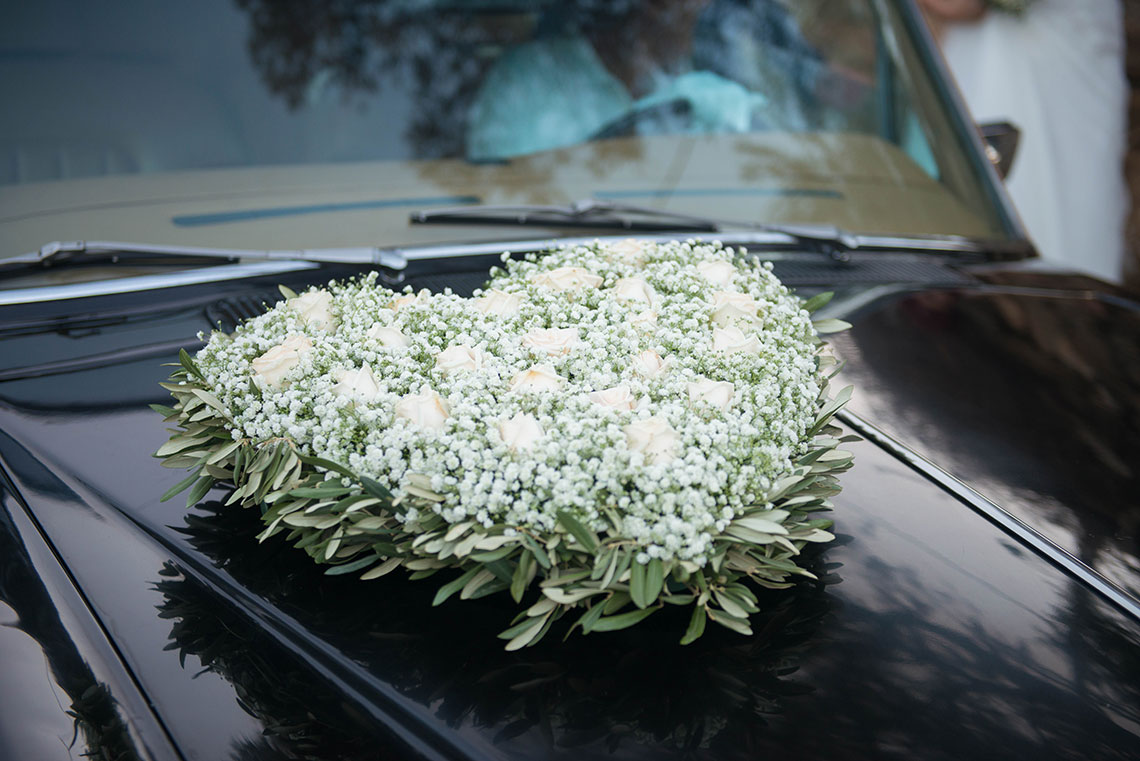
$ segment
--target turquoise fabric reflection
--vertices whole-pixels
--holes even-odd
[[[586,141],[599,130],[628,114],[676,101],[687,102],[689,109],[683,124],[672,125],[669,131],[698,132],[742,132],[751,129],[754,111],[768,102],[764,96],[710,71],[691,71],[673,77],[662,72],[653,77],[651,93],[640,99],[633,99],[623,84],[608,71],[589,42],[580,36],[547,38],[518,46],[504,53],[488,73],[470,111],[467,151],[470,160],[496,160],[568,146]]]

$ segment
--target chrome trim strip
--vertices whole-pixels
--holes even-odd
[[[917,454],[883,431],[849,410],[843,410],[836,415],[845,424],[950,493],[967,506],[984,517],[1025,546],[1055,565],[1135,619],[1140,621],[1140,601],[1090,567],[1059,545],[933,463]]]
[[[139,276],[64,285],[0,291],[0,306],[82,298],[199,284],[314,269],[319,267],[317,263],[290,261],[225,265],[165,274]]]
[[[281,259],[269,261],[217,266],[166,274],[131,277],[55,286],[0,291],[0,306],[90,297],[181,286],[314,269],[321,265],[317,262]],[[404,248],[398,247],[367,249],[376,255],[371,259],[375,263],[468,256],[500,254],[505,251],[519,252],[542,251],[564,245],[587,245],[596,241],[621,240],[631,236],[623,234],[490,241],[485,243],[441,244]],[[861,248],[875,248],[887,253],[894,249],[900,249],[898,256],[920,250],[959,252],[981,252],[984,247],[969,239],[956,237],[938,238],[919,238],[852,235],[851,239]],[[783,244],[795,245],[795,238],[780,232],[731,232],[681,235],[674,233],[640,234],[635,237],[653,242],[664,242],[676,240],[717,241],[736,246]],[[786,255],[778,252],[756,252],[762,259],[797,258],[812,255],[798,252]],[[358,258],[345,258],[338,261],[366,264]],[[161,248],[156,246],[138,247],[150,250]]]
[[[587,245],[597,241],[621,240],[631,237],[658,243],[678,240],[717,241],[730,245],[796,244],[796,239],[786,233],[771,231],[730,231],[699,233],[650,233],[578,236],[537,239],[503,240],[481,243],[424,245],[411,248],[394,248],[389,250],[403,254],[408,260],[440,258],[456,256],[498,254],[504,252],[541,251],[564,245]],[[982,253],[986,247],[977,241],[957,236],[939,237],[918,237],[884,236],[852,234],[850,238],[861,248],[879,249],[888,252],[896,249],[902,253],[924,251],[952,253]],[[806,255],[800,250],[785,255],[789,258],[801,258]],[[803,226],[804,232],[815,232],[811,226]],[[774,255],[764,251],[764,258]]]
[[[49,265],[57,256],[99,253],[111,254],[113,263],[119,261],[116,255],[131,254],[200,257],[224,259],[233,263],[257,261],[304,261],[318,263],[372,264],[400,271],[406,266],[406,260],[398,249],[382,249],[374,247],[361,247],[279,250],[234,249],[142,243],[117,241],[75,240],[71,241],[54,241],[44,245],[37,251],[0,260],[0,267],[11,265]]]

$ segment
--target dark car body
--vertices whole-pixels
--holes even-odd
[[[193,509],[158,499],[180,477],[151,456],[170,434],[148,404],[164,402],[165,363],[278,299],[278,284],[297,290],[363,270],[338,264],[226,265],[116,280],[0,292],[0,758],[199,759],[750,759],[777,756],[805,759],[1140,758],[1140,302],[1106,283],[1013,260],[1031,251],[959,110],[958,127],[1006,236],[918,235],[903,246],[865,236],[861,250],[796,251],[787,236],[752,233],[749,253],[773,260],[776,274],[804,295],[834,290],[827,312],[854,325],[832,341],[856,394],[839,421],[861,438],[834,512],[836,540],[811,557],[818,580],[763,594],[752,638],[717,630],[685,648],[677,644],[686,617],[657,616],[625,632],[549,638],[522,652],[505,652],[496,636],[512,605],[500,596],[431,606],[436,585],[392,575],[369,583],[328,575],[283,540],[256,542],[257,514],[222,504],[227,493],[217,488]],[[412,256],[393,282],[470,295],[498,259],[489,251],[540,246],[463,225],[447,232],[448,244]],[[62,205],[8,215],[57,220],[72,231],[87,211]],[[898,11],[924,46],[912,5]],[[107,202],[109,216],[142,201],[117,198]],[[806,152],[825,150],[826,138],[805,138]],[[827,219],[826,198],[811,213]]]

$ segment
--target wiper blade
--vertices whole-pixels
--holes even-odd
[[[410,222],[417,224],[496,224],[571,227],[582,227],[636,231],[718,232],[726,223],[696,216],[627,204],[620,204],[593,199],[584,199],[565,205],[545,205],[537,204],[503,205],[478,204],[416,211],[411,213]]]
[[[253,250],[146,244],[115,241],[54,241],[43,246],[36,252],[0,259],[0,274],[7,269],[37,267],[46,268],[71,262],[94,261],[109,261],[114,262],[142,257],[177,257],[224,260],[229,262],[248,261],[303,261],[319,263],[340,263],[370,265],[396,271],[403,270],[408,263],[402,250],[364,247],[282,250]]]
[[[778,234],[788,237],[794,245],[844,260],[847,253],[860,248],[860,237],[834,227],[801,227],[716,219],[634,205],[594,199],[584,199],[564,205],[471,205],[415,211],[410,216],[410,222],[417,224],[478,224],[573,227],[655,232],[706,232],[715,233],[739,230]]]

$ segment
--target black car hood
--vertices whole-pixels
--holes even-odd
[[[1140,756],[1140,630],[1136,622],[891,453],[869,442],[855,444],[856,467],[845,477],[834,515],[839,540],[813,558],[820,581],[766,596],[754,638],[716,631],[687,648],[675,644],[685,621],[654,617],[632,631],[548,641],[523,652],[505,653],[495,635],[512,616],[512,606],[494,598],[430,605],[436,584],[388,577],[368,583],[322,575],[301,552],[279,541],[255,542],[256,514],[220,507],[220,489],[192,511],[157,499],[179,477],[150,456],[168,435],[147,402],[161,402],[162,358],[126,352],[122,362],[93,362],[60,374],[10,373],[0,385],[0,458],[13,481],[184,755],[205,758],[262,758],[272,754],[321,758],[748,758],[780,753],[802,758],[1123,758]],[[129,330],[143,331],[154,346],[209,328],[202,306],[220,294],[176,297],[141,324],[92,325],[85,334],[27,330],[7,343],[72,341],[85,356],[127,349]],[[913,330],[895,296],[857,316],[855,331],[838,348],[851,361],[845,375],[860,381],[858,411],[885,428],[904,423],[876,407],[899,379],[867,357],[875,335]],[[916,446],[939,437],[896,434]],[[997,424],[982,440],[1008,435]],[[921,342],[904,344],[919,357]]]
[[[835,338],[837,354],[848,362],[839,382],[854,384],[858,390],[848,408],[962,480],[1140,599],[1140,408],[1140,304],[1089,292],[1003,286],[983,289],[939,289],[894,295],[877,301],[853,317],[854,329]]]

